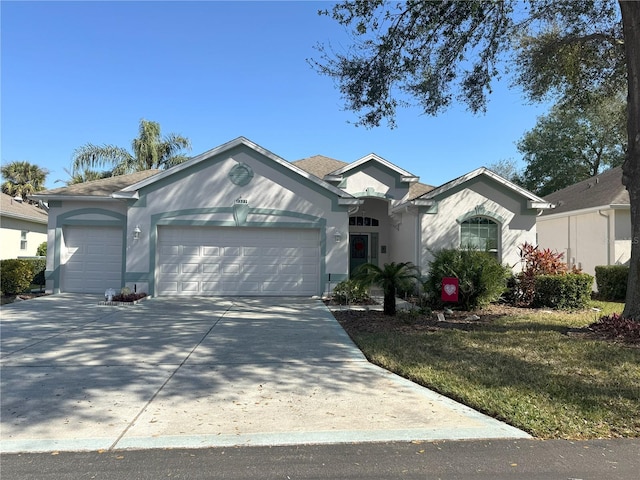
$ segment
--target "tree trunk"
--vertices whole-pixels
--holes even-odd
[[[396,291],[394,287],[389,287],[384,290],[383,309],[383,314],[388,315],[394,316],[396,313],[396,300],[395,302]]]
[[[619,0],[622,18],[627,71],[628,91],[627,116],[628,146],[627,157],[623,165],[623,183],[628,191],[630,198],[631,224],[632,230],[632,242],[630,266],[625,308],[622,315],[640,322],[640,2],[624,0]]]

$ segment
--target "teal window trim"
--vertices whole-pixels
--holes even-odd
[[[456,223],[460,224],[472,218],[477,217],[486,217],[494,221],[499,224],[505,224],[505,219],[501,216],[494,212],[489,210],[485,210],[481,208],[477,208],[469,211],[456,219]]]

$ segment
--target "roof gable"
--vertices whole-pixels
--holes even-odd
[[[545,209],[552,208],[550,202],[509,181],[485,167],[480,168],[461,176],[434,189],[419,197],[421,199],[434,199],[435,197],[448,195],[450,191],[455,191],[457,187],[460,187],[466,183],[471,181],[481,176],[485,176],[493,180],[527,200],[529,208]]]
[[[347,198],[353,198],[352,196],[310,173],[287,161],[249,140],[244,137],[240,137],[194,157],[183,163],[161,172],[156,176],[145,179],[137,183],[130,185],[118,192],[122,196],[134,194],[138,190],[151,186],[156,183],[163,184],[171,180],[172,176],[180,174],[195,166],[212,158],[241,147],[245,147],[254,151],[275,164],[275,166],[290,172],[294,175],[306,180],[340,197]]]
[[[622,167],[617,167],[605,171],[598,175],[572,185],[546,196],[545,200],[556,204],[556,209],[546,214],[555,214],[600,207],[607,207],[613,205],[629,205],[630,201],[628,192],[622,183]]]
[[[367,155],[328,174],[329,178],[333,177],[334,181],[353,171],[361,171],[368,163],[376,164],[383,167],[383,169],[389,170],[400,177],[402,182],[417,182],[419,177],[416,176],[384,159],[373,153]]]

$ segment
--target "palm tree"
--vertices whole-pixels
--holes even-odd
[[[186,161],[188,157],[182,154],[182,150],[191,148],[190,140],[185,137],[172,133],[162,137],[159,123],[142,119],[140,123],[139,134],[132,142],[132,153],[121,147],[110,145],[96,145],[89,143],[74,150],[72,167],[73,173],[72,177],[79,173],[98,167],[110,167],[113,175],[118,175],[153,169],[165,169]]]
[[[395,315],[396,311],[396,293],[399,288],[403,288],[415,283],[419,280],[420,276],[418,268],[410,262],[404,262],[398,263],[393,262],[386,264],[382,268],[370,263],[362,265],[354,272],[353,279],[357,282],[367,286],[376,285],[382,287],[384,293],[383,308],[384,315]]]
[[[2,192],[12,196],[19,196],[25,201],[27,201],[27,196],[45,189],[44,184],[49,171],[26,161],[15,161],[1,167],[1,173],[4,180],[2,184]]]
[[[81,183],[108,178],[114,176],[113,171],[100,171],[92,170],[87,168],[73,172],[65,168],[64,170],[70,178],[66,180],[58,179],[54,183],[63,183],[67,186],[75,184]]]

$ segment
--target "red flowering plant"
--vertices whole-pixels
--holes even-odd
[[[515,276],[512,288],[513,303],[517,305],[526,306],[531,305],[534,299],[535,291],[535,278],[540,275],[562,275],[569,271],[568,265],[563,261],[564,253],[552,251],[550,248],[542,249],[526,242],[519,249],[522,266],[522,271]],[[571,273],[579,273],[580,270],[574,267]]]

